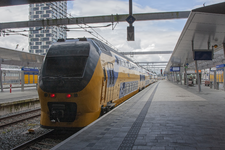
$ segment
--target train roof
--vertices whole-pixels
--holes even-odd
[[[131,59],[121,54],[117,51],[113,49],[113,48],[101,41],[94,38],[79,38],[75,39],[73,38],[69,38],[67,39],[58,39],[57,43],[58,42],[62,42],[71,41],[79,41],[77,40],[82,41],[86,41],[90,40],[94,41],[97,45],[102,51],[102,52],[107,54],[110,55],[112,54],[110,52],[116,53],[118,55],[134,63],[135,62]]]
[[[133,63],[137,65],[138,67],[143,69],[147,71],[146,69],[142,67],[137,64],[131,59],[127,57],[120,53],[116,50],[111,47],[103,42],[97,39],[93,38],[87,38],[83,37],[85,38],[79,38],[75,39],[75,38],[62,39],[58,39],[57,43],[58,42],[76,41],[80,40],[78,41],[86,41],[91,40],[95,42],[93,43],[96,43],[103,53],[107,54],[108,55],[112,56],[111,52],[112,52],[118,55],[123,58],[124,58]]]
[[[133,60],[123,55],[117,51],[112,48],[108,45],[99,40],[92,38],[88,38],[92,40],[94,40],[92,41],[99,43],[100,42],[104,45],[100,45],[104,47],[101,47],[104,49],[102,50],[111,51],[124,58],[134,63]]]

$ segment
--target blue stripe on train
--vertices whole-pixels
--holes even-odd
[[[110,71],[112,70],[107,70],[108,79],[107,83],[107,87],[113,87],[115,84],[118,78],[118,72],[113,71],[114,73],[114,78],[113,82],[110,83],[110,76],[111,78],[110,74],[111,76]]]

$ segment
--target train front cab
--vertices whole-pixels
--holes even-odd
[[[80,42],[66,43],[62,43],[56,44],[51,47],[48,52],[45,60],[40,78],[39,86],[38,91],[39,96],[41,105],[41,126],[45,128],[71,128],[82,127],[86,126],[95,120],[99,117],[101,111],[100,104],[100,100],[102,85],[101,81],[103,76],[103,71],[101,66],[101,62],[99,58],[99,54],[95,47],[87,41],[78,41]],[[78,67],[81,62],[80,68],[73,68],[77,63]],[[80,50],[77,54],[76,51],[72,52],[74,48],[78,48],[77,52]],[[63,75],[72,73],[72,76],[63,76]],[[78,71],[80,74],[76,74]],[[60,50],[64,49],[64,51]]]

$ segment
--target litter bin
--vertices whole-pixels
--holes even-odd
[[[213,84],[210,80],[210,87],[212,90],[212,86]]]

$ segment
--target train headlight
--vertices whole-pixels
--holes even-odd
[[[53,98],[56,96],[56,95],[52,93],[51,95],[50,93],[50,97]]]
[[[71,94],[67,94],[66,97],[69,98],[71,97]]]

